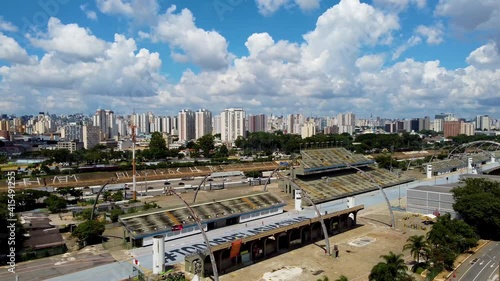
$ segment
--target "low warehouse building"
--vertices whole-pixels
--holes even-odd
[[[457,218],[458,214],[453,209],[453,205],[455,202],[451,191],[454,186],[446,185],[439,185],[437,186],[417,186],[417,187],[408,189],[407,194],[407,212],[416,213],[425,215],[429,214],[442,215],[446,213],[450,214],[452,218]]]

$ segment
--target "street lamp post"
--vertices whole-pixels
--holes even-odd
[[[194,211],[188,203],[178,194],[173,190],[175,189],[171,189],[171,193],[173,194],[184,203],[193,218],[201,232],[203,238],[209,252],[210,259],[211,261],[214,278],[214,281],[219,281],[218,272],[216,262],[207,236],[205,231],[201,223],[201,220]]]

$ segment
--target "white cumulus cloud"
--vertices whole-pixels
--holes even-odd
[[[152,28],[151,35],[146,35],[142,32],[142,37],[151,37],[154,42],[164,42],[170,45],[174,53],[173,58],[179,59],[183,62],[188,60],[204,69],[215,70],[227,67],[229,55],[227,49],[227,42],[225,38],[216,31],[207,31],[196,26],[194,17],[190,10],[184,9],[175,14],[177,6],[173,5],[163,14],[159,16],[157,25]]]
[[[36,37],[29,36],[30,41],[34,46],[39,47],[47,51],[52,51],[70,56],[73,56],[82,59],[93,59],[103,54],[103,52],[106,48],[106,42],[93,35],[90,30],[79,26],[76,24],[63,24],[58,18],[50,18],[48,22],[48,29],[47,33]]]
[[[277,11],[282,8],[288,9],[297,6],[303,11],[310,11],[319,8],[320,4],[320,0],[256,0],[256,2],[259,12],[263,15],[267,16],[271,15]]]

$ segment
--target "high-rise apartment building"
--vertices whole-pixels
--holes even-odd
[[[339,132],[340,134],[344,133],[353,134],[355,129],[356,120],[355,115],[354,113],[347,113],[345,114],[339,114],[337,118],[338,128],[339,126]]]
[[[91,149],[99,144],[101,140],[101,131],[99,126],[95,126],[85,125],[84,127],[83,125],[83,130],[82,135],[84,147],[86,149]]]
[[[450,137],[457,136],[460,134],[461,126],[461,122],[459,121],[444,121],[444,127],[443,134],[445,138]]]
[[[244,126],[245,122],[245,111],[241,108],[228,108],[221,112],[221,141],[228,143],[232,143],[240,136],[245,137],[245,130]]]
[[[179,141],[182,142],[186,142],[195,139],[196,135],[195,134],[195,114],[192,110],[186,109],[182,109],[184,110],[179,111],[178,118],[178,131]]]
[[[265,132],[266,130],[266,126],[267,122],[266,115],[262,114],[258,114],[260,115],[252,115],[248,116],[248,132],[252,133],[255,132]]]
[[[71,123],[66,125],[61,129],[61,138],[65,140],[66,141],[73,141],[77,140],[81,142],[83,141],[83,126],[80,125],[75,123]]]
[[[287,116],[286,125],[286,130],[288,134],[301,134],[301,128],[305,121],[305,117],[301,114],[290,114]]]
[[[118,131],[116,121],[116,117],[113,111],[109,110],[98,109],[93,117],[93,122],[94,126],[98,126],[100,128],[102,136],[101,137],[102,139],[107,140],[114,138],[118,133]]]
[[[301,137],[302,139],[310,137],[316,134],[316,125],[313,119],[309,120],[301,126]]]
[[[476,130],[487,131],[489,131],[491,128],[490,123],[490,119],[488,115],[479,115],[481,116],[476,116]]]
[[[212,134],[213,129],[212,126],[212,113],[206,109],[199,109],[195,114],[195,138],[198,139],[205,135]]]
[[[461,123],[460,134],[471,136],[475,134],[475,124],[473,123],[467,123],[463,122]]]

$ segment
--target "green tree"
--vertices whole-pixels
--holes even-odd
[[[348,281],[348,279],[345,275],[341,275],[340,277],[335,280],[336,281]]]
[[[69,190],[69,195],[73,197],[77,200],[79,200],[82,195],[83,195],[83,191],[79,189],[75,189],[74,187],[70,189]]]
[[[99,243],[101,240],[101,236],[105,229],[105,223],[95,220],[88,220],[78,225],[75,229],[72,234],[75,237],[79,239],[79,241],[84,241],[89,244]]]
[[[61,210],[66,208],[67,204],[66,200],[65,199],[55,195],[50,195],[49,197],[44,200],[44,202],[47,206],[47,209],[52,213],[60,212]]]
[[[214,148],[214,141],[215,139],[213,135],[208,134],[201,137],[197,140],[197,144],[199,148],[203,151],[203,154],[205,158],[210,158],[211,156],[211,152]]]
[[[229,156],[229,151],[226,145],[221,145],[217,150],[214,156],[216,158],[225,158]]]
[[[460,214],[466,223],[474,227],[482,238],[487,239],[500,240],[500,182],[492,181],[484,179],[465,179],[465,185],[456,187],[452,191],[455,199],[454,210]]]
[[[380,256],[385,260],[379,263],[373,267],[370,273],[369,278],[370,281],[395,281],[406,280],[408,275],[406,272],[408,268],[405,264],[402,258],[402,254],[396,254],[391,252],[387,255]]]
[[[151,154],[153,159],[156,159],[165,158],[167,154],[167,149],[166,142],[161,133],[159,132],[153,132],[149,143],[149,147],[148,149]]]
[[[112,200],[111,197],[112,194],[111,193],[109,190],[107,190],[103,192],[101,196],[101,197],[103,200],[103,201],[107,202]]]
[[[374,158],[380,168],[388,169],[396,162],[395,160],[391,160],[392,158],[393,157],[389,154],[385,154],[387,155],[380,155]]]
[[[83,209],[81,213],[77,216],[81,219],[84,220],[90,220],[92,211],[92,208],[86,208],[84,209]],[[93,215],[97,216],[97,212]]]
[[[435,265],[442,265],[448,268],[452,268],[454,259],[461,253],[477,245],[478,237],[473,228],[461,220],[451,219],[450,214],[447,214],[440,216],[437,221],[432,227],[432,228],[427,234],[427,240],[431,245],[430,259],[434,262]]]
[[[110,218],[113,223],[117,222],[119,217],[119,216],[124,214],[124,211],[120,208],[116,208],[112,210],[110,214]]]
[[[118,201],[122,201],[123,199],[123,195],[122,191],[118,191],[116,192],[112,195],[111,196],[112,201],[116,202]]]
[[[425,238],[425,236],[421,235],[413,235],[407,239],[407,243],[404,245],[403,250],[410,250],[410,252],[412,256],[417,263],[420,262],[420,259],[422,255],[426,256],[426,252],[427,254],[429,250],[428,244]]]

